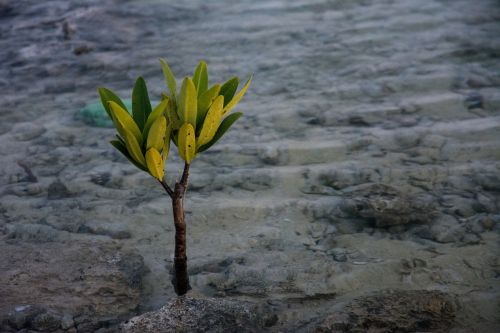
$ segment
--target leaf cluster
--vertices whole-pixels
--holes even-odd
[[[178,90],[177,81],[166,61],[162,58],[160,61],[168,90],[162,93],[162,98],[156,107],[152,108],[145,80],[141,77],[137,78],[132,93],[132,108],[131,113],[120,98],[112,90],[102,87],[98,89],[102,104],[112,120],[117,132],[116,139],[109,142],[133,164],[140,169],[149,173],[159,181],[163,181],[165,163],[169,153],[171,141],[177,146],[179,155],[189,165],[197,155],[213,146],[241,116],[242,113],[229,113],[242,98],[246,92],[251,82],[251,77],[238,93],[239,78],[233,77],[222,84],[217,83],[209,87],[207,64],[203,60],[197,66],[192,77],[186,76]]]

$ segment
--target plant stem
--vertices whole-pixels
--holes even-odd
[[[187,270],[186,241],[186,232],[185,215],[183,203],[188,184],[189,170],[189,164],[185,163],[184,169],[181,180],[175,184],[174,190],[171,195],[175,229],[175,245],[174,268],[174,275],[172,283],[178,296],[183,295],[192,288],[189,283],[189,278]],[[165,188],[168,192],[167,187],[169,190],[168,185]]]
[[[173,192],[171,188],[170,188],[165,179],[164,177],[162,181],[159,181],[160,183],[163,187],[167,193],[172,199],[173,197]]]

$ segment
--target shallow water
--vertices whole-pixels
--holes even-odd
[[[251,89],[237,108],[245,114],[223,140],[194,162],[187,202],[188,252],[193,290],[202,295],[269,303],[280,319],[270,330],[306,331],[324,318],[333,304],[385,289],[440,290],[455,296],[460,304],[455,330],[479,329],[492,332],[498,329],[499,272],[500,124],[500,40],[499,7],[496,1],[248,1],[87,1],[0,1],[0,236],[0,318],[18,306],[37,305],[60,312],[63,302],[81,332],[94,316],[107,325],[160,306],[175,296],[168,277],[173,253],[173,228],[169,201],[155,181],[131,165],[108,145],[114,130],[89,126],[77,117],[80,108],[97,98],[96,87],[103,85],[128,98],[136,76],[143,75],[155,100],[165,88],[158,59],[165,56],[178,78],[189,75],[201,58],[207,60],[211,82],[220,82],[235,74],[243,78],[255,74]],[[174,153],[166,172],[171,182],[180,175],[181,161]]]

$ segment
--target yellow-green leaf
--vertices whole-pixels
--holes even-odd
[[[222,138],[222,137],[226,132],[234,123],[237,120],[242,116],[242,113],[237,112],[232,114],[225,118],[219,126],[215,135],[212,140],[208,143],[202,146],[197,148],[198,149],[198,153],[202,152],[208,149],[212,146],[219,140]]]
[[[106,88],[102,87],[101,86],[98,90],[102,104],[110,118],[112,119],[112,118],[111,112],[109,104],[110,101],[114,101],[116,103],[121,107],[126,110],[126,107],[120,98],[112,91]]]
[[[112,117],[115,126],[119,133],[123,138],[125,137],[124,132],[129,131],[141,145],[142,141],[142,135],[137,125],[132,118],[129,113],[118,104],[114,101],[110,101],[109,104]]]
[[[197,98],[196,89],[193,82],[190,78],[186,77],[183,81],[180,92],[177,104],[178,108],[177,112],[179,116],[182,123],[188,123],[192,125],[194,129],[196,128],[197,108]]]
[[[147,165],[146,164],[145,161],[144,156],[141,149],[139,144],[134,135],[127,130],[126,131],[125,129],[123,138],[125,142],[126,146],[127,149],[131,157],[138,163],[143,166]]]
[[[109,142],[119,151],[134,165],[138,168],[144,171],[148,171],[145,167],[136,162],[130,155],[126,147],[125,143],[124,143],[120,140],[113,140]]]
[[[160,64],[161,62],[162,69],[166,82],[167,85],[171,95],[171,97],[175,102],[176,96],[176,90],[177,90],[175,77],[166,61],[164,59],[160,59]]]
[[[236,105],[242,98],[246,92],[252,80],[252,77],[250,77],[244,86],[237,95],[233,97],[231,101],[225,106],[223,111],[223,115],[227,114],[230,110],[236,106]]]
[[[161,157],[159,151],[154,148],[149,148],[151,149],[147,150],[145,158],[146,160],[147,167],[151,175],[160,181],[162,181],[164,177],[164,161]]]
[[[164,99],[162,99],[162,100],[153,110],[149,116],[146,123],[142,134],[143,138],[147,138],[149,131],[150,128],[154,121],[160,116],[164,114],[169,103],[169,99],[168,97]]]
[[[172,130],[177,130],[179,129],[181,125],[181,121],[176,110],[176,106],[174,102],[175,101],[170,100],[167,107],[166,111],[167,117],[169,121],[169,124],[171,124]]]
[[[158,151],[162,149],[164,142],[165,132],[166,134],[167,123],[166,119],[162,114],[154,121],[150,129],[148,134],[146,146],[146,150],[149,150],[150,148],[154,148]]]
[[[197,95],[198,97],[202,95],[208,88],[208,72],[207,65],[204,61],[200,61],[194,73],[193,78],[193,82],[197,91]]]
[[[221,120],[224,101],[224,96],[220,95],[214,100],[211,106],[206,115],[202,128],[198,137],[196,141],[196,146],[199,147],[209,142],[214,136],[217,130]]]
[[[181,157],[186,163],[190,164],[195,155],[196,149],[195,136],[195,132],[193,127],[190,123],[186,123],[181,126],[178,135],[178,145],[179,153]]]
[[[221,89],[221,85],[219,84],[215,84],[198,98],[197,124],[197,127],[201,125],[205,117],[208,110],[214,99],[218,96]]]

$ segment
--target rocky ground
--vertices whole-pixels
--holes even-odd
[[[496,0],[401,0],[217,1],[31,0],[0,0],[0,327],[0,331],[135,332],[161,321],[166,330],[195,331],[194,327],[213,327],[213,331],[328,332],[415,332],[500,332],[499,236],[500,224],[500,39],[500,6]],[[236,74],[244,78],[254,73],[253,85],[238,109],[246,114],[223,140],[193,163],[187,207],[189,265],[193,292],[187,299],[176,300],[169,276],[173,252],[173,226],[168,199],[154,180],[132,166],[108,145],[114,130],[90,125],[79,116],[80,109],[97,98],[96,86],[105,85],[127,98],[137,75],[144,75],[155,100],[165,88],[159,64],[158,58],[166,57],[178,78],[191,73],[200,58],[208,62],[212,83]],[[171,182],[179,175],[181,161],[174,153],[166,172]],[[200,318],[195,325],[184,318]]]

